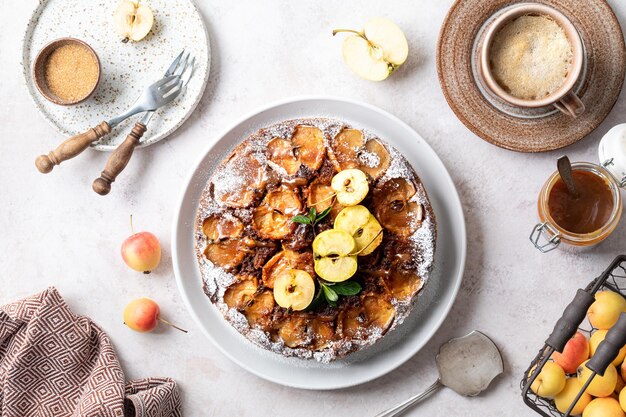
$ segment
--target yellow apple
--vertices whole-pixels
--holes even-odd
[[[618,293],[611,291],[602,291],[595,294],[595,301],[588,310],[588,317],[591,324],[596,328],[604,330],[607,330],[617,323],[619,317],[622,312],[626,312],[626,300]]]
[[[603,375],[596,375],[591,383],[587,388],[586,392],[595,397],[607,397],[613,393],[617,383],[617,369],[610,363]],[[578,369],[577,373],[580,384],[584,385],[591,376],[592,372],[586,365],[588,361],[585,361]]]
[[[589,403],[585,408],[583,412],[583,417],[626,417],[626,415],[620,406],[619,402],[613,398],[596,398]]]
[[[578,367],[586,360],[590,358],[590,346],[584,334],[577,332],[567,343],[564,348],[562,353],[555,352],[552,357],[555,363],[561,366],[566,373],[569,374],[575,373]]]
[[[531,386],[531,390],[540,397],[549,398],[553,398],[564,389],[566,382],[566,375],[562,368],[554,362],[547,362],[544,366]]]
[[[595,353],[599,344],[605,339],[608,330],[598,330],[593,333],[589,341],[591,357],[595,354]],[[626,346],[623,346],[618,353],[617,357],[613,360],[612,364],[616,367],[623,363],[626,356]]]
[[[581,389],[581,386],[577,378],[568,378],[564,389],[554,397],[555,406],[561,413],[565,413],[573,402]],[[578,401],[572,410],[571,415],[574,416],[580,415],[592,399],[591,395],[585,392]]]
[[[614,393],[618,395],[620,394],[623,389],[626,385],[626,384],[621,376],[618,373],[617,379],[616,386],[614,390]]]
[[[619,398],[619,403],[623,411],[626,411],[626,388],[624,388],[620,391]]]

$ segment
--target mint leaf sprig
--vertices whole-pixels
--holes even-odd
[[[315,207],[311,207],[309,213],[305,215],[297,215],[292,218],[292,222],[306,225],[315,226],[331,212],[331,206],[319,213],[317,211]]]
[[[336,308],[340,296],[349,296],[356,295],[362,291],[362,287],[358,282],[352,281],[347,281],[339,283],[328,283],[319,281],[320,286],[320,290],[313,303],[316,307],[323,299],[329,305]]]

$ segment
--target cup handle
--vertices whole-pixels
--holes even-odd
[[[565,114],[574,118],[576,118],[585,112],[585,106],[581,99],[571,91],[566,95],[559,101],[553,104],[556,108]]]

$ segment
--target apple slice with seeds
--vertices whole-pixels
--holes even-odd
[[[330,282],[341,282],[345,281],[354,275],[357,270],[357,257],[353,253],[356,247],[356,242],[347,232],[338,230],[328,230],[319,234],[313,242],[313,247],[315,267],[315,272],[323,279]]]
[[[371,214],[367,208],[361,205],[344,208],[337,216],[334,223],[334,229],[338,230],[342,230],[350,234],[354,239],[356,243],[356,251],[359,256],[365,256],[371,254],[382,242],[383,237],[382,228],[380,224],[375,217]]]
[[[309,306],[313,299],[315,294],[315,282],[309,273],[305,271],[296,269],[291,269],[284,272],[277,277],[274,283],[274,287],[273,292],[276,303],[282,307],[296,311],[300,311],[305,309]]]
[[[311,126],[299,125],[296,128],[292,137],[293,146],[299,162],[303,164],[313,171],[317,171],[322,165],[326,151],[324,140],[324,134],[319,128]]]
[[[336,196],[339,203],[345,206],[353,206],[359,204],[367,195],[369,191],[369,186],[367,178],[363,171],[356,169],[347,169],[340,172],[334,176],[331,182],[331,186],[336,193]]]
[[[258,287],[257,279],[253,276],[244,276],[238,277],[238,281],[227,288],[224,294],[224,301],[229,308],[235,308],[240,310],[246,307],[253,299]]]
[[[415,232],[422,222],[424,213],[422,205],[417,202],[411,200],[416,193],[416,189],[412,182],[402,178],[395,178],[378,185],[373,192],[373,201],[374,211],[377,218],[385,228],[392,232],[404,237],[409,236]]]

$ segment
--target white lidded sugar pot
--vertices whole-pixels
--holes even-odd
[[[561,177],[557,170],[548,179],[540,191],[538,202],[538,214],[540,222],[534,227],[530,236],[530,240],[539,251],[546,253],[564,244],[570,247],[587,247],[595,245],[606,239],[616,228],[621,218],[623,207],[621,191],[626,185],[626,124],[621,124],[612,128],[602,139],[599,146],[599,158],[601,165],[588,162],[578,162],[571,164],[573,173],[577,171],[582,171],[604,182],[611,195],[612,204],[604,222],[595,230],[582,233],[576,233],[561,226],[554,218],[550,203],[552,194]]]

